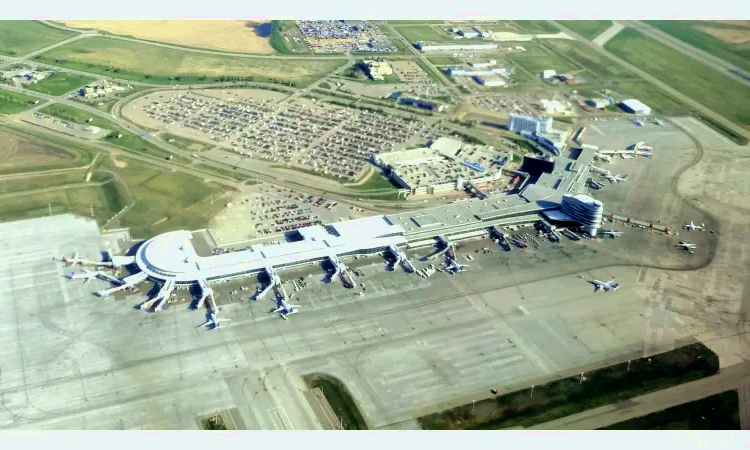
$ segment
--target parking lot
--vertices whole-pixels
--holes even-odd
[[[533,105],[539,105],[539,101],[544,98],[552,98],[542,93],[536,95],[530,94],[508,95],[497,95],[475,96],[470,98],[471,103],[474,107],[500,113],[526,115],[537,115],[541,112]]]
[[[382,32],[373,21],[323,20],[301,20],[295,22],[307,41],[310,49],[317,53],[342,53],[347,51],[366,52],[393,52],[397,49]]]

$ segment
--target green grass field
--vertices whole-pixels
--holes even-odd
[[[81,169],[46,175],[29,175],[20,177],[6,178],[0,179],[0,194],[5,194],[40,189],[84,182],[87,169]]]
[[[446,22],[443,20],[388,20],[388,22],[394,25],[419,24],[443,24]]]
[[[102,139],[101,141],[120,147],[127,150],[163,159],[165,159],[170,156],[170,152],[162,149],[140,137],[123,130],[114,130]],[[174,158],[180,161],[184,162],[182,157],[175,156]],[[117,134],[123,134],[118,139]]]
[[[35,83],[26,85],[26,89],[57,96],[62,95],[88,84],[94,80],[94,78],[66,73],[58,72],[52,74],[48,77]]]
[[[725,42],[701,30],[700,26],[708,26],[722,28],[729,25],[700,21],[662,20],[654,20],[647,23],[676,38],[695,47],[727,61],[747,71],[750,71],[750,56],[748,44],[734,44]],[[750,27],[748,27],[738,24],[738,29],[746,33],[750,33]]]
[[[208,150],[214,146],[209,144],[186,138],[165,132],[159,135],[160,139],[176,147],[186,151],[197,152]]]
[[[527,32],[533,34],[552,34],[560,32],[555,26],[551,24],[544,20],[515,20],[514,22],[521,27]]]
[[[750,109],[746,101],[750,96],[750,88],[721,73],[650,38],[633,29],[624,29],[604,46],[607,50],[633,64],[674,88],[746,129],[750,129]],[[647,105],[652,99],[642,98]]]
[[[117,129],[117,127],[110,121],[99,116],[80,109],[60,104],[52,104],[39,110],[40,113],[50,115],[71,122],[84,125],[90,125],[109,130]],[[94,119],[90,122],[88,122],[89,119]]]
[[[52,142],[47,139],[42,139],[26,132],[22,133],[15,130],[2,127],[0,131],[0,174],[25,173],[37,171],[81,167],[90,163],[93,157],[91,152]]]
[[[72,37],[78,33],[70,31],[63,30],[48,26],[40,22],[34,21],[8,20],[2,20],[0,23],[0,54],[15,56],[21,56]]]
[[[453,39],[446,33],[429,25],[425,25],[421,26],[417,25],[412,25],[408,26],[393,26],[405,39],[411,43],[417,42],[418,41],[431,42],[452,41]]]
[[[582,42],[561,39],[557,40],[548,40],[544,44],[551,46],[558,52],[578,62],[592,74],[601,78],[606,78],[630,76],[634,77],[636,76],[618,64],[599,54],[589,48]],[[580,75],[585,77],[585,73]]]
[[[207,54],[186,50],[180,50],[102,37],[96,37],[73,42],[41,54],[38,59],[43,62],[88,72],[130,80],[159,84],[202,84],[225,80],[230,81],[264,81],[293,83],[298,86],[304,86],[343,65],[346,59],[330,59],[288,58],[280,59],[250,58]]]
[[[43,104],[47,101],[20,93],[0,89],[0,114],[16,114],[31,108],[34,106],[34,102],[38,100]]]
[[[135,201],[134,206],[112,224],[111,227],[129,227],[134,238],[145,238],[171,230],[184,229],[197,229],[205,227],[213,216],[223,207],[227,200],[225,188],[214,183],[207,183],[200,179],[184,173],[167,171],[119,155],[117,159],[127,163],[126,167],[116,167],[110,158],[105,159],[101,167],[116,172],[127,185]]]
[[[540,75],[544,70],[549,69],[555,70],[558,73],[572,73],[582,69],[579,65],[573,63],[560,56],[555,54],[548,50],[538,46],[525,45],[526,51],[509,55],[508,59],[518,64],[534,75]]]
[[[450,56],[431,56],[426,58],[432,63],[439,66],[444,65],[446,66],[451,65],[457,65],[462,63],[462,59]]]
[[[605,31],[613,25],[613,21],[609,20],[564,20],[559,23],[585,38],[592,40]]]
[[[324,396],[334,412],[341,422],[345,430],[368,430],[367,425],[354,399],[345,384],[339,379],[329,375],[316,373],[303,377],[308,387],[312,389],[317,388],[321,390]]]

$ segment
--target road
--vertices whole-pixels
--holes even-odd
[[[602,47],[611,39],[619,33],[625,26],[621,23],[617,22],[613,22],[613,25],[595,38],[593,40],[594,43],[599,46]]]
[[[720,58],[706,52],[682,41],[652,26],[641,21],[626,21],[627,26],[634,28],[653,39],[678,51],[718,71],[747,86],[750,86],[750,81],[736,75],[730,71],[735,70],[744,73],[745,70]]]
[[[570,36],[583,43],[600,54],[617,63],[646,80],[697,111],[711,118],[744,137],[750,138],[750,131],[747,130],[737,125],[710,109],[700,103],[681,93],[650,74],[642,70],[636,66],[625,61],[601,47],[575,33],[558,22],[552,20],[548,22],[553,24]]]
[[[634,398],[620,403],[593,409],[529,428],[540,430],[593,430],[612,425],[627,420],[660,411],[671,407],[701,399],[730,390],[743,387],[750,376],[750,361],[723,369],[716,375]],[[740,398],[742,408],[742,398]]]
[[[449,81],[442,72],[442,71],[438,69],[419,51],[409,42],[388,22],[383,22],[389,29],[390,27],[391,32],[407,46],[412,53],[414,55],[418,58],[429,68],[434,72],[443,83],[454,95],[461,96],[461,93],[458,88]]]

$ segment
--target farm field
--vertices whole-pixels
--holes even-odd
[[[518,64],[536,76],[547,69],[552,69],[559,73],[574,72],[582,69],[581,67],[541,47],[526,45],[526,52],[516,53],[508,56],[508,59]]]
[[[108,33],[181,46],[238,53],[257,53],[268,54],[274,51],[269,42],[269,38],[259,36],[252,26],[261,22],[239,20],[64,20],[59,22],[68,27],[82,29],[93,29]]]
[[[305,58],[269,59],[205,54],[193,51],[161,47],[154,45],[101,37],[79,40],[38,55],[40,61],[84,71],[131,80],[160,84],[191,84],[212,83],[220,77],[237,77],[248,81],[287,80],[302,86],[306,85],[346,63],[346,59],[309,59]]]
[[[670,20],[654,20],[647,23],[676,38],[699,49],[703,50],[730,63],[734,64],[746,71],[750,71],[750,29],[749,21],[692,21]]]
[[[224,187],[214,183],[204,181],[191,175],[154,168],[145,163],[130,159],[123,155],[103,159],[101,168],[115,171],[127,185],[135,202],[134,206],[110,225],[114,227],[130,227],[133,238],[145,238],[168,231],[182,229],[198,229],[206,227],[209,221],[228,201],[227,191]]]
[[[42,103],[47,101],[20,93],[0,89],[0,114],[16,114],[36,106],[32,103],[38,100]]]
[[[0,174],[22,173],[38,171],[81,167],[90,163],[92,156],[88,151],[61,147],[43,140],[20,134],[5,128],[0,128]]]
[[[613,21],[609,20],[564,20],[559,22],[574,32],[590,40],[592,40],[605,31],[613,25]]]
[[[75,36],[77,33],[70,31],[63,30],[48,26],[40,22],[34,21],[8,20],[2,20],[0,23],[0,54],[15,56],[21,56]]]
[[[647,37],[632,29],[624,29],[604,46],[607,50],[640,68],[679,91],[746,129],[750,129],[750,110],[747,106],[747,98],[750,98],[750,88],[719,72],[654,40]]]
[[[35,83],[25,86],[27,89],[51,95],[60,96],[92,82],[94,78],[66,73],[61,72],[57,72]]]
[[[73,123],[90,125],[108,130],[112,130],[116,128],[110,121],[99,116],[80,109],[60,104],[52,104],[39,110],[40,113],[59,118]],[[90,122],[86,122],[90,119],[94,119]]]
[[[591,73],[601,78],[605,78],[629,76],[634,77],[636,76],[620,65],[614,63],[607,58],[591,50],[583,43],[576,41],[559,39],[561,40],[549,40],[544,43],[550,46],[560,53],[578,62]]]
[[[450,41],[454,41],[449,35],[438,28],[428,25],[421,25],[397,26],[393,26],[405,39],[411,43],[419,41],[431,42]]]

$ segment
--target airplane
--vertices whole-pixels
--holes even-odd
[[[621,236],[623,233],[624,232],[619,232],[612,230],[605,230],[603,233],[604,236],[607,236],[613,238]]]
[[[453,274],[463,271],[467,267],[469,267],[469,265],[463,265],[455,261],[455,259],[450,259],[448,262],[448,267],[445,269],[448,273]]]
[[[641,120],[636,118],[637,119],[633,119],[633,123],[637,125],[638,126],[644,126],[644,124]]]
[[[92,280],[92,279],[96,278],[101,274],[98,272],[91,272],[84,268],[84,272],[77,273],[72,271],[67,277],[71,281],[75,279],[83,279],[85,284]]]
[[[62,262],[66,264],[66,266],[70,266],[83,263],[85,260],[82,258],[78,258],[78,252],[74,253],[73,258],[69,258],[64,256],[57,258],[52,258],[55,260]]]
[[[608,174],[604,175],[604,179],[605,178],[611,182],[615,183],[619,181],[626,181],[627,177],[627,175],[622,176],[619,174],[614,175]]]
[[[296,314],[298,311],[299,305],[291,305],[287,304],[285,300],[281,297],[278,297],[277,303],[278,307],[272,311],[279,314],[282,319],[287,320],[287,315]]]
[[[690,222],[684,225],[684,228],[688,230],[694,230],[698,229],[701,230],[705,228],[705,225],[703,224],[699,225],[695,225],[691,220]]]
[[[681,242],[676,246],[679,248],[688,250],[692,250],[696,249],[697,245],[698,244],[691,244],[687,242]]]
[[[658,119],[659,118],[654,118],[653,120],[655,124],[659,126],[663,126],[663,122]]]
[[[590,180],[588,184],[591,188],[598,190],[602,189],[603,185],[602,184],[597,182],[594,180]]]
[[[220,319],[218,317],[213,311],[210,311],[207,321],[198,327],[209,327],[211,330],[220,328],[221,326],[222,319]],[[227,322],[231,321],[231,319],[223,319],[223,320]]]
[[[615,283],[614,284],[614,280],[607,282],[606,283],[595,279],[588,281],[595,286],[595,292],[602,290],[607,291],[612,290],[616,290],[619,288],[619,284]]]

